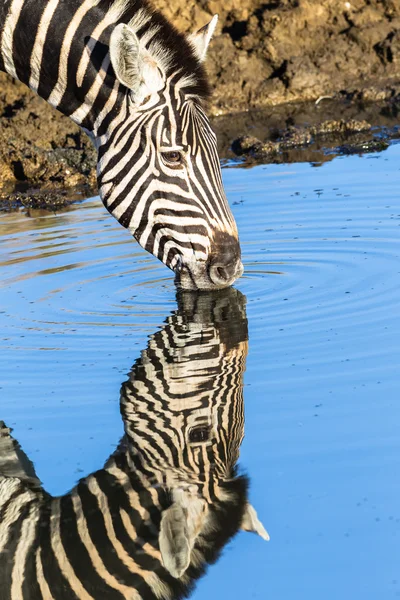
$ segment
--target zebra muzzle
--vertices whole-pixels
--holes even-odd
[[[176,274],[176,281],[177,287],[183,290],[205,290],[209,291],[226,288],[233,284],[236,279],[243,273],[243,267],[240,260],[231,265],[220,263],[211,264],[207,262],[183,264],[180,270],[174,269]]]
[[[218,287],[225,287],[230,285],[242,275],[244,269],[240,258],[227,262],[221,262],[220,259],[211,263],[209,267],[209,276],[212,283]]]
[[[173,263],[170,267],[176,272],[176,282],[179,288],[186,290],[210,290],[226,288],[233,284],[235,280],[241,276],[243,272],[243,266],[241,260],[240,246],[237,238],[229,234],[217,230],[214,234],[209,254],[207,259],[197,257],[195,252],[189,256],[181,255],[175,257]]]
[[[208,261],[208,273],[212,284],[217,287],[226,287],[232,284],[238,278],[243,274],[243,267],[241,259],[241,253],[238,239],[230,234],[219,231],[215,231],[214,236],[211,255]]]

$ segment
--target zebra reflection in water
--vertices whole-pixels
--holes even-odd
[[[0,429],[0,575],[2,600],[53,600],[175,599],[188,595],[208,564],[215,562],[224,546],[239,529],[252,530],[268,540],[268,536],[247,498],[247,477],[238,475],[236,465],[244,432],[242,381],[247,350],[247,326],[243,297],[234,289],[213,294],[194,295],[188,292],[179,297],[179,309],[168,317],[163,328],[151,337],[147,347],[133,367],[128,380],[122,385],[120,404],[126,435],[102,469],[84,478],[68,493],[61,497],[51,497],[41,486],[31,464],[5,426]]]

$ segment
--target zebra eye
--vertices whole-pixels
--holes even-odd
[[[211,427],[207,425],[207,426],[202,425],[202,426],[193,427],[189,432],[189,443],[196,444],[209,441],[211,433]]]
[[[169,166],[175,167],[180,166],[183,162],[183,158],[181,152],[177,151],[172,151],[168,152],[164,152],[162,153],[162,157],[165,163]]]

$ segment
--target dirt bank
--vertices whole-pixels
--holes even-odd
[[[0,188],[4,191],[14,188],[17,183],[23,188],[26,182],[31,187],[55,189],[82,187],[89,193],[90,189],[96,190],[95,166],[96,154],[90,141],[85,134],[68,119],[57,112],[44,101],[31,93],[29,89],[21,83],[14,81],[3,73],[0,73]]]
[[[207,65],[214,90],[211,112],[216,115],[253,109],[264,109],[265,127],[279,130],[279,137],[283,136],[282,128],[294,126],[293,119],[283,117],[293,111],[294,103],[317,100],[322,97],[333,97],[356,108],[351,118],[365,118],[357,116],[357,108],[366,101],[386,101],[389,113],[400,104],[400,0],[353,0],[349,2],[334,0],[277,0],[266,3],[259,0],[196,0],[185,4],[178,0],[158,0],[154,3],[183,31],[192,31],[208,21],[213,14],[219,13],[220,19],[216,35],[210,49]],[[4,194],[17,186],[19,192],[46,190],[79,188],[81,194],[95,193],[95,152],[86,136],[67,119],[57,113],[23,86],[0,73],[0,187]],[[227,129],[231,141],[241,135],[252,133],[243,129],[244,118],[230,120],[228,127],[226,118],[215,122],[227,148]],[[263,143],[274,135],[270,132],[257,138]],[[278,127],[270,123],[282,119]],[[338,113],[331,118],[338,119]],[[377,123],[366,118],[373,125]]]
[[[209,53],[208,66],[215,93],[213,107],[214,114],[271,106],[282,103],[315,100],[322,96],[341,94],[356,95],[367,100],[377,100],[391,97],[400,92],[400,1],[395,0],[275,0],[266,3],[262,0],[201,0],[188,4],[183,10],[181,1],[158,0],[158,4],[176,25],[186,30],[191,29],[194,23],[205,21],[214,13],[220,13],[219,28]]]

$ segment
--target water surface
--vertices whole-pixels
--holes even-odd
[[[307,598],[383,600],[399,596],[400,518],[399,364],[400,360],[399,162],[400,145],[393,143],[385,153],[340,157],[320,167],[303,164],[224,168],[224,181],[241,236],[245,274],[236,286],[247,298],[249,345],[244,392],[246,423],[239,464],[251,479],[250,498],[272,539],[268,544],[259,537],[240,532],[198,586],[192,598]],[[51,494],[64,494],[82,477],[100,468],[117,445],[122,433],[118,390],[151,336],[177,307],[171,272],[139,248],[94,198],[59,214],[11,213],[0,217],[0,387],[1,417],[12,431],[33,463],[44,486]]]

